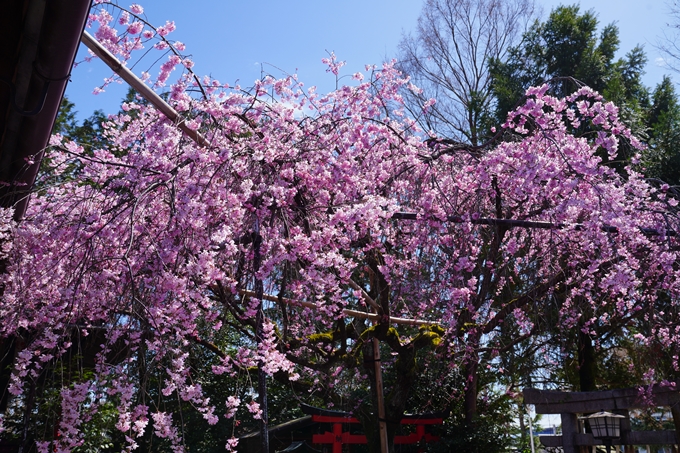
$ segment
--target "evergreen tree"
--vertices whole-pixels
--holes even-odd
[[[576,83],[587,85],[604,94],[607,99],[615,102],[620,106],[630,106],[634,111],[645,106],[648,94],[640,79],[647,59],[641,46],[636,47],[623,58],[615,60],[615,55],[620,45],[618,28],[613,24],[606,25],[598,35],[598,19],[593,11],[581,12],[577,5],[557,7],[545,22],[537,22],[524,34],[522,43],[510,49],[507,61],[495,60],[491,61],[492,86],[497,102],[496,109],[498,122],[504,121],[504,117],[520,99],[528,87],[538,85],[552,79],[557,79],[552,85],[557,95],[562,96],[573,91]]]
[[[670,77],[666,76],[663,80],[655,89],[652,96],[652,101],[646,121],[648,132],[648,147],[643,156],[646,176],[674,185],[680,184],[680,127],[680,107],[675,89]]]
[[[52,134],[59,134],[82,145],[87,149],[101,143],[103,139],[102,132],[102,123],[107,120],[107,115],[101,110],[96,110],[79,125],[76,116],[78,112],[75,109],[75,104],[65,96],[62,100],[59,111],[54,124]],[[123,102],[126,102],[135,92],[131,88]]]

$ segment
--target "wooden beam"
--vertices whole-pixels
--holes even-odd
[[[419,426],[432,425],[439,425],[443,424],[443,417],[431,417],[427,415],[422,417],[410,415],[404,415],[399,424],[406,425],[415,425]],[[360,421],[355,417],[350,415],[342,416],[318,414],[312,414],[312,421],[320,423],[331,423],[354,424],[360,424]]]
[[[676,443],[674,430],[663,430],[661,431],[633,431],[623,434],[623,438],[613,440],[612,445],[672,445]],[[601,441],[596,440],[590,433],[577,433],[573,435],[573,446],[585,446],[602,445]],[[545,436],[538,436],[544,447],[562,447],[563,436],[555,436],[547,435]]]

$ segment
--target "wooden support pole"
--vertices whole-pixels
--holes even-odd
[[[388,441],[384,401],[383,384],[380,357],[380,347],[379,340],[374,337],[373,340],[374,364],[375,370],[377,399],[378,411],[379,431],[381,446],[381,453],[388,453]]]
[[[484,218],[468,218],[456,215],[450,215],[437,220],[455,223],[468,223],[476,225],[504,226],[510,228],[546,229],[551,230],[560,230],[570,227],[577,231],[582,231],[587,228],[582,224],[568,224],[538,221],[534,221],[514,219]],[[639,231],[647,236],[676,236],[679,234],[674,230],[669,229],[662,231],[651,228],[638,227]],[[396,212],[392,215],[392,219],[399,220],[418,220],[418,214],[409,212]],[[619,229],[613,226],[603,224],[599,228],[601,231],[609,233],[618,233]]]
[[[529,407],[525,405],[527,409],[529,425],[530,442],[531,452],[535,453],[534,434],[533,430],[532,415],[531,411]],[[521,416],[523,417],[523,413]]]

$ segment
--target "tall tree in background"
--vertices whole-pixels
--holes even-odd
[[[419,114],[423,104],[432,97],[438,101],[421,117],[423,129],[433,131],[437,134],[476,146],[487,132],[486,124],[492,103],[488,62],[492,60],[504,60],[509,47],[516,43],[526,25],[534,18],[535,9],[534,0],[427,0],[422,10],[415,33],[405,35],[401,40],[399,55],[400,67],[422,91],[418,92],[406,92],[407,106]]]
[[[648,120],[648,126],[650,130],[649,148],[644,156],[649,176],[656,178],[673,185],[680,185],[680,158],[678,151],[680,147],[680,134],[676,131],[680,130],[680,107],[674,85],[670,77],[665,77],[655,90],[652,96],[653,103]],[[680,73],[680,6],[674,1],[669,7],[668,11],[670,19],[667,25],[669,30],[664,34],[665,38],[656,46],[664,55],[664,63],[669,70],[676,73]]]
[[[645,104],[648,95],[640,80],[646,60],[643,49],[638,46],[628,52],[625,58],[614,60],[619,46],[618,28],[613,24],[606,25],[598,35],[598,19],[593,11],[581,12],[579,6],[569,6],[561,6],[553,10],[545,22],[537,22],[525,33],[521,44],[510,49],[506,60],[497,57],[491,64],[493,93],[497,100],[497,119],[502,122],[506,114],[519,100],[527,88],[555,78],[572,78],[600,92],[620,107],[629,106],[634,109]],[[571,81],[565,80],[554,83],[556,94],[562,96],[572,91],[575,87]],[[627,116],[624,111],[623,118]]]
[[[669,9],[668,10],[669,21],[666,25],[671,29],[664,33],[665,39],[659,42],[656,47],[665,55],[664,64],[670,69],[675,72],[680,72],[680,5],[676,2],[668,2]]]
[[[667,183],[673,185],[680,185],[680,107],[674,85],[670,77],[666,76],[653,92],[651,100],[651,105],[646,121],[648,129],[647,149],[643,153],[643,159],[646,169],[645,173],[648,177],[657,179],[662,183]]]
[[[60,109],[54,124],[52,134],[59,134],[65,138],[76,142],[89,149],[98,144],[104,139],[102,135],[102,123],[106,121],[107,117],[102,110],[96,110],[80,124],[78,122],[76,118],[77,113],[75,104],[65,97],[61,101]],[[123,101],[131,101],[130,97],[135,91],[131,90]]]

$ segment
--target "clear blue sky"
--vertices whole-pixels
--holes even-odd
[[[330,50],[348,63],[343,73],[350,74],[371,63],[380,64],[384,59],[394,57],[402,33],[414,30],[422,4],[421,0],[346,0],[338,1],[316,0],[260,0],[256,2],[241,0],[194,0],[188,3],[165,0],[139,0],[151,22],[160,26],[167,20],[175,20],[177,29],[170,37],[185,43],[196,64],[195,71],[200,75],[209,74],[224,82],[232,84],[238,81],[245,87],[251,86],[262,70],[271,74],[296,73],[305,85],[317,85],[320,92],[334,89],[335,79],[326,73],[321,61]],[[602,26],[615,21],[620,28],[621,54],[643,43],[649,59],[645,81],[648,86],[655,86],[668,71],[654,64],[660,56],[654,45],[667,29],[667,7],[664,0],[582,0],[578,2],[563,2],[556,0],[539,0],[545,17],[556,5],[580,3],[582,10],[595,10]],[[126,87],[110,86],[105,93],[95,96],[91,92],[110,71],[98,60],[75,67],[66,95],[75,103],[81,120],[99,108],[107,113],[116,112]],[[138,73],[153,61],[148,59],[134,69]],[[81,49],[79,60],[85,52]]]

